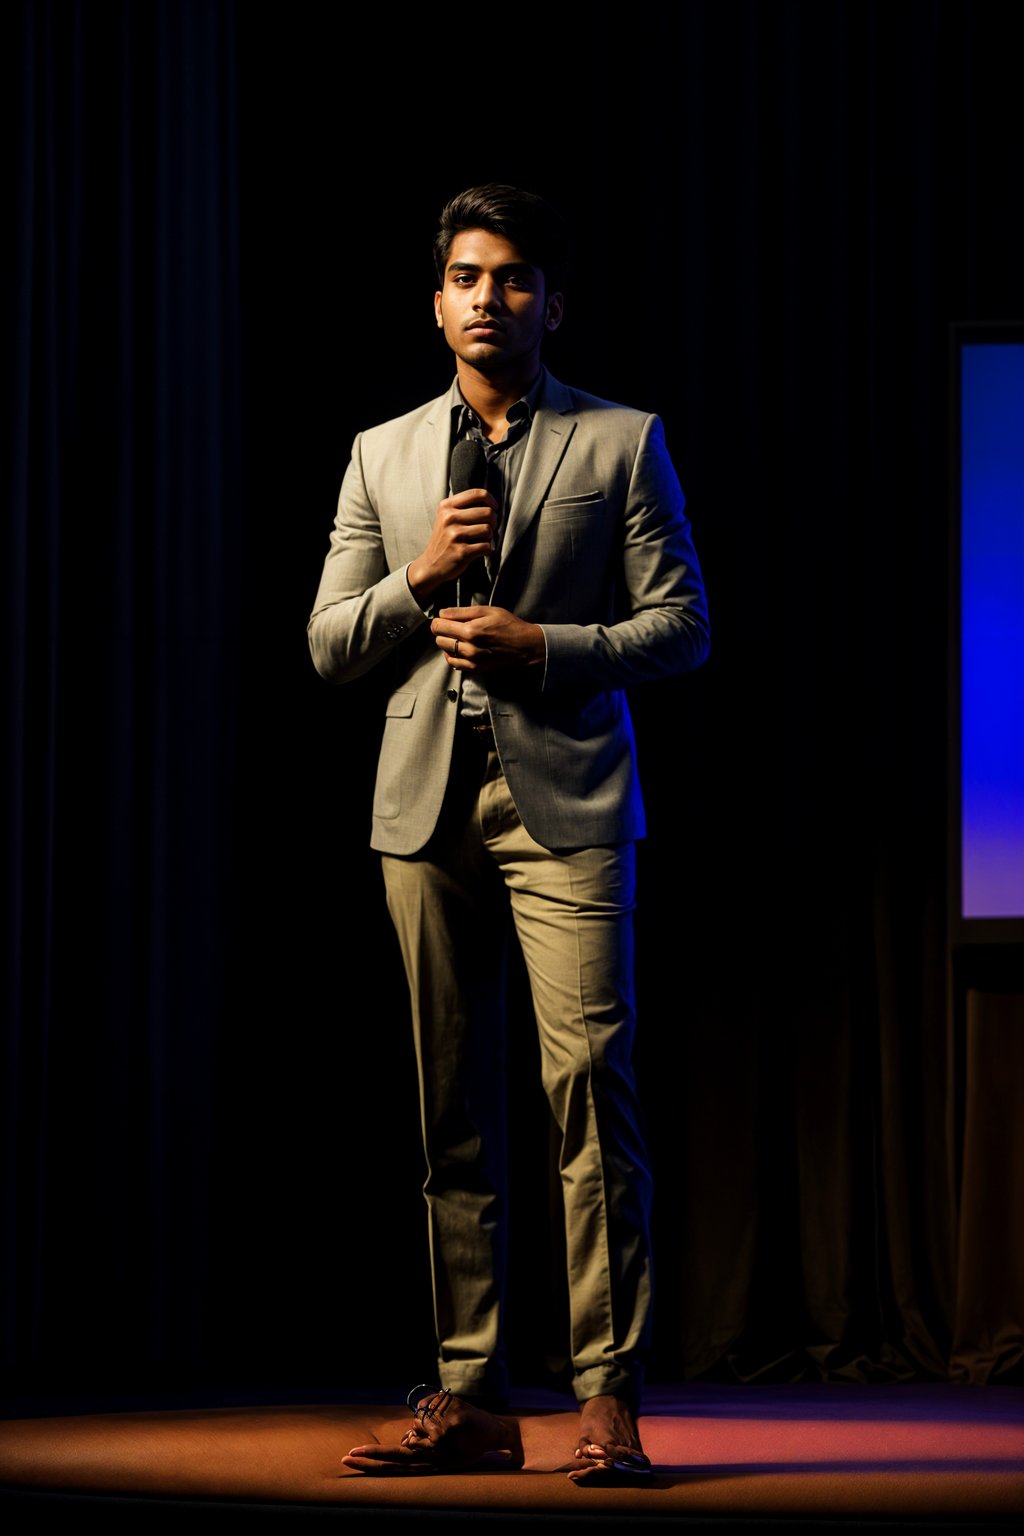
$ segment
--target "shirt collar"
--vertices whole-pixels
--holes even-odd
[[[542,400],[548,370],[542,366],[540,372],[528,391],[508,410],[507,419],[510,427],[522,420],[529,424],[535,411]],[[474,411],[464,401],[456,376],[449,391],[448,400],[454,435],[459,435],[464,426],[480,426],[479,419]]]

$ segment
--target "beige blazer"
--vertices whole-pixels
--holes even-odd
[[[658,417],[571,390],[547,375],[538,401],[504,537],[490,601],[544,627],[547,652],[545,667],[484,674],[497,752],[523,823],[538,842],[551,849],[618,843],[644,836],[645,826],[626,688],[695,668],[708,654],[709,632],[704,588],[680,489]],[[381,743],[373,807],[372,846],[387,853],[410,856],[423,848],[435,827],[448,780],[462,676],[448,667],[429,630],[429,618],[410,593],[405,570],[427,543],[438,504],[448,493],[452,391],[402,417],[359,433],[355,440],[307,633],[315,666],[324,678],[340,684],[388,660],[395,668]]]

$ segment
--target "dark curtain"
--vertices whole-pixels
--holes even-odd
[[[129,1364],[202,1368],[212,1343],[207,1337],[216,1048],[223,1009],[225,896],[230,875],[236,766],[241,468],[238,157],[234,15],[225,5],[34,3],[8,9],[2,54],[10,271],[5,291],[6,449],[6,843],[4,869],[9,905],[4,1133],[4,1350],[9,1369],[101,1381]]]
[[[550,367],[571,383],[661,414],[688,499],[712,608],[713,650],[704,670],[633,698],[651,834],[640,850],[638,1065],[657,1171],[656,1379],[1019,1380],[1024,1349],[1012,1071],[1023,1028],[1019,955],[965,995],[946,931],[950,324],[1020,316],[1024,230],[1017,185],[1024,113],[1001,7],[977,3],[697,3],[606,29],[592,7],[474,27],[455,16],[412,22],[182,0],[176,6],[20,4],[5,22],[5,142],[15,220],[8,314],[8,874],[12,900],[5,1132],[5,1358],[24,1389],[350,1392],[432,1374],[416,1090],[402,981],[367,832],[382,701],[378,679],[332,691],[313,674],[303,634],[353,433],[445,389],[452,364],[432,326],[430,240],[441,203],[473,180],[512,179],[555,197],[575,224],[578,258]],[[546,1119],[522,975],[514,968],[509,1078],[515,1159],[509,1325],[513,1367],[522,1382],[561,1379],[565,1331]]]

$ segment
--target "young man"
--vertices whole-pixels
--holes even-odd
[[[309,628],[312,657],[321,676],[340,683],[387,661],[394,669],[374,796],[373,833],[409,983],[420,1086],[440,1388],[409,1394],[414,1417],[397,1445],[356,1447],[345,1463],[370,1472],[470,1464],[492,1450],[515,1451],[503,1347],[505,1155],[502,1050],[505,919],[509,905],[527,968],[540,1039],[543,1083],[561,1135],[574,1386],[581,1413],[574,1479],[648,1474],[635,1421],[650,1330],[650,1173],[632,1070],[634,843],[645,830],[625,688],[698,667],[709,649],[704,586],[659,418],[567,389],[541,366],[542,341],[562,322],[566,237],[559,215],[538,196],[497,183],[464,191],[444,208],[436,238],[435,319],[456,359],[456,379],[442,398],[356,436]]]

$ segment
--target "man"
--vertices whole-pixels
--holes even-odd
[[[456,359],[456,378],[444,397],[356,436],[309,628],[312,659],[323,677],[340,683],[387,661],[395,667],[378,767],[372,829],[410,989],[420,1088],[440,1385],[409,1394],[414,1417],[398,1444],[355,1447],[345,1464],[370,1472],[467,1465],[494,1451],[517,1455],[502,1341],[505,1220],[504,1110],[501,1078],[505,916],[510,907],[528,972],[540,1039],[543,1083],[561,1135],[574,1387],[581,1411],[574,1480],[649,1474],[635,1422],[650,1331],[650,1174],[632,1073],[634,842],[645,830],[625,688],[698,667],[708,652],[707,608],[682,496],[657,418],[565,388],[541,366],[542,341],[562,322],[567,240],[559,215],[536,195],[495,183],[463,192],[443,209],[436,241],[435,319]]]

